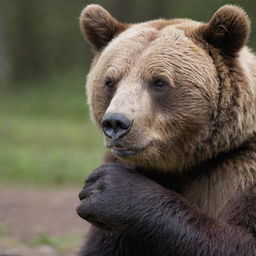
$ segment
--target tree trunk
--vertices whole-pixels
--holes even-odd
[[[6,86],[7,79],[9,74],[9,64],[7,56],[7,48],[5,34],[5,29],[4,10],[4,5],[3,0],[0,0],[0,89]]]

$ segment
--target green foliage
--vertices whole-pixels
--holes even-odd
[[[7,233],[7,228],[4,224],[0,223],[0,238],[3,238]]]
[[[51,246],[51,247],[56,249],[61,253],[67,253],[70,249],[77,248],[79,245],[78,240],[79,242],[79,238],[76,236],[78,235],[70,234],[68,236],[60,237],[54,237],[44,233],[39,233],[31,243],[32,246],[37,246],[46,245]]]
[[[43,233],[41,235],[40,233],[33,243],[33,245],[37,245],[35,246],[42,245],[48,245],[55,248],[58,248],[60,243],[57,238],[50,236],[47,235]]]
[[[87,173],[100,164],[101,159],[104,150],[102,137],[89,119],[88,113],[85,102],[83,72],[75,72],[67,74],[61,74],[43,82],[34,81],[24,85],[20,85],[19,89],[5,91],[0,94],[0,139],[1,143],[0,150],[0,182],[16,182],[42,184],[82,183]]]

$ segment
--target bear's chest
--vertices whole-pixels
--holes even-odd
[[[238,168],[237,170],[226,168],[215,169],[211,174],[209,174],[201,177],[197,179],[191,180],[182,185],[182,187],[179,193],[190,202],[195,205],[210,216],[215,218],[221,215],[222,210],[227,203],[240,189],[244,189],[247,183],[248,184],[250,179],[249,174],[247,176],[242,170]]]
[[[208,215],[215,218],[218,217],[221,211],[236,189],[228,184],[214,184],[210,181],[206,179],[202,179],[204,180],[192,182],[191,184],[187,184],[180,193],[181,195]]]
[[[249,175],[246,175],[244,171],[238,169],[236,170],[232,169],[228,166],[219,166],[213,170],[204,175],[200,175],[200,177],[192,177],[189,175],[170,175],[165,174],[157,175],[151,175],[147,176],[168,189],[175,191],[200,209],[207,214],[212,217],[218,217],[221,212],[223,208],[226,204],[238,190],[239,188],[243,188],[245,183],[247,183]]]

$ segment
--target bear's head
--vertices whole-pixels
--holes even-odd
[[[106,146],[120,159],[145,167],[150,167],[165,170],[178,170],[188,167],[215,156],[219,153],[234,149],[251,136],[253,131],[255,122],[251,107],[254,103],[253,90],[249,85],[250,75],[242,66],[248,64],[241,62],[241,51],[245,56],[250,54],[247,48],[243,47],[249,35],[250,25],[246,13],[240,8],[228,5],[221,8],[214,14],[209,23],[204,24],[187,19],[157,20],[135,24],[125,24],[118,21],[99,5],[88,5],[81,14],[81,29],[86,38],[93,47],[95,54],[87,80],[87,94],[92,115],[94,119],[105,135]]]

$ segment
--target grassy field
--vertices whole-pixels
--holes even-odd
[[[90,119],[86,103],[86,98],[84,94],[84,88],[85,72],[78,72],[76,71],[53,76],[43,81],[35,81],[24,84],[18,84],[0,92],[0,182],[4,184],[14,183],[43,185],[50,184],[81,184],[88,173],[100,164],[103,155],[104,149],[102,137]]]

